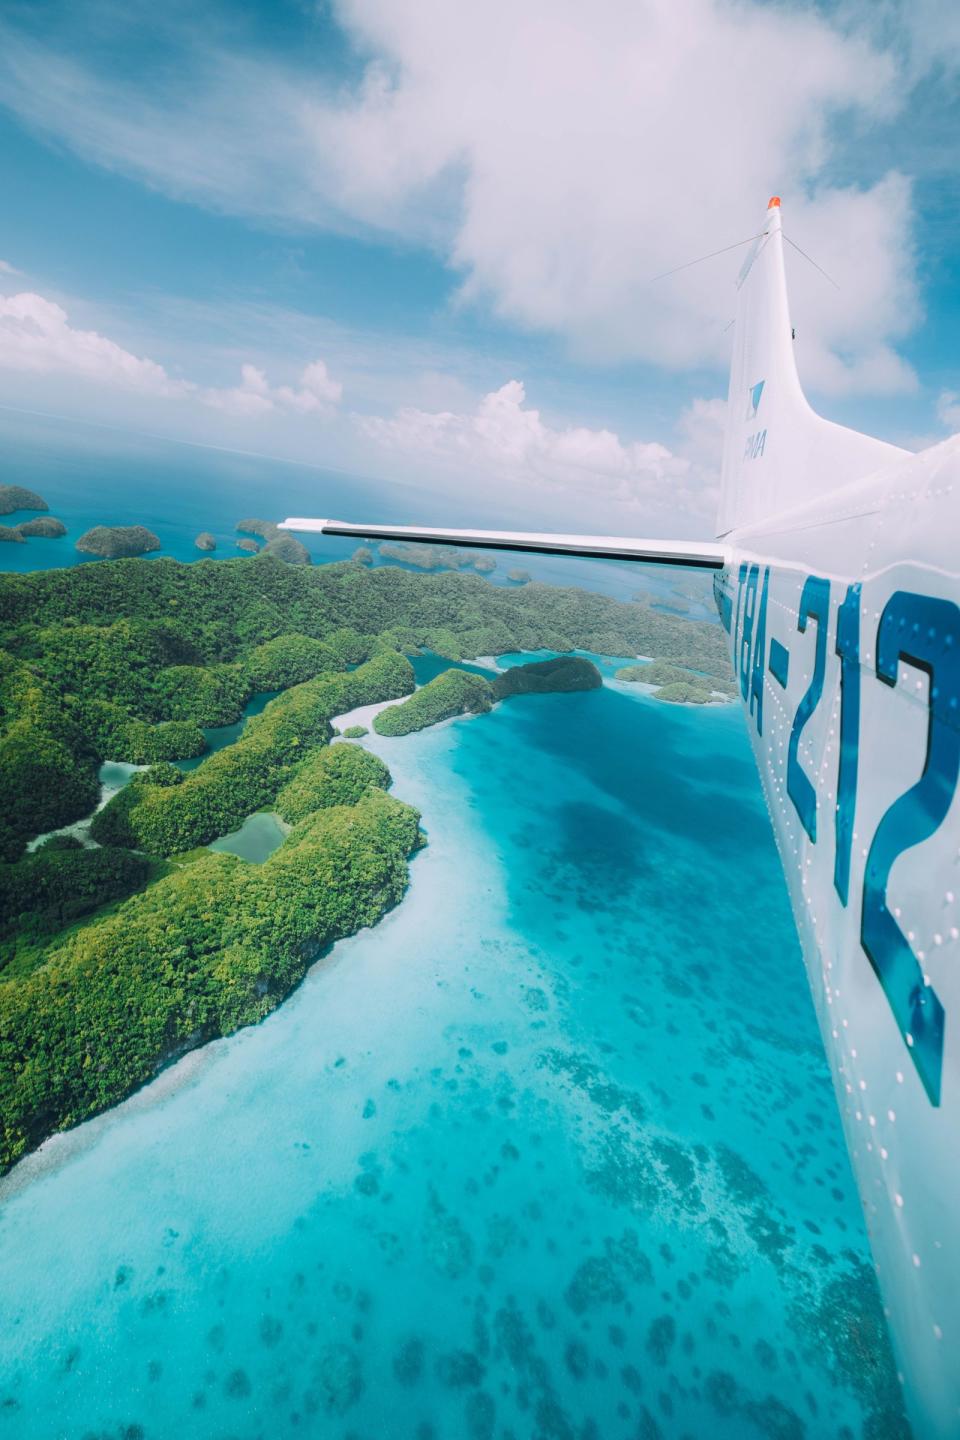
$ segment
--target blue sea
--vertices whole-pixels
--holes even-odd
[[[412,862],[409,893],[381,924],[335,946],[288,1002],[264,1023],[188,1056],[116,1110],[50,1142],[0,1183],[0,1433],[15,1440],[269,1440],[308,1436],[323,1440],[794,1440],[903,1434],[861,1214],[771,835],[738,707],[668,707],[616,682],[607,656],[604,688],[582,694],[514,697],[491,712],[398,739],[366,737],[392,769],[394,794],[420,807],[429,844]],[[223,504],[217,456],[203,494],[207,510]],[[429,656],[415,662],[422,681],[441,664]]]

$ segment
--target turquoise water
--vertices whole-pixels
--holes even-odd
[[[579,695],[517,697],[488,714],[397,740],[367,739],[394,771],[394,793],[421,806],[430,844],[413,862],[410,893],[381,925],[335,947],[282,1009],[261,1025],[190,1056],[121,1108],[50,1144],[3,1181],[0,1211],[0,1416],[12,1440],[319,1437],[323,1440],[640,1440],[836,1437],[895,1433],[865,1236],[806,983],[739,709],[681,710],[607,687]]]
[[[234,854],[252,863],[262,863],[283,843],[286,833],[275,815],[267,812],[258,812],[246,817],[239,829],[211,842],[209,846],[211,850]]]

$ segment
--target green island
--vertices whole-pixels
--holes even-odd
[[[47,1138],[115,1103],[188,1049],[262,1018],[283,1000],[326,946],[377,920],[404,895],[410,855],[422,844],[417,812],[388,794],[390,772],[375,755],[334,737],[333,720],[359,706],[412,698],[377,715],[379,733],[405,733],[444,714],[486,709],[509,694],[594,684],[594,667],[579,656],[521,666],[490,679],[463,671],[447,672],[415,693],[409,655],[427,649],[455,662],[511,650],[651,654],[719,679],[730,674],[721,630],[580,590],[529,584],[509,590],[467,573],[417,574],[391,566],[287,564],[265,551],[253,558],[186,563],[136,558],[0,578],[0,1083],[0,1171]],[[290,832],[262,864],[205,848],[263,809],[277,813]],[[91,815],[102,796],[98,769],[107,760],[146,766],[93,817],[87,846],[57,834],[27,853],[27,843]],[[206,754],[206,729],[235,723],[262,691],[280,691],[229,746]],[[170,762],[203,754],[202,762],[186,773]]]
[[[729,678],[706,673],[698,673],[695,669],[670,663],[661,659],[641,665],[622,667],[616,671],[615,679],[629,683],[638,683],[655,687],[655,698],[670,703],[702,704],[721,703],[735,697],[738,689]]]
[[[45,499],[36,492],[21,486],[4,484],[0,486],[0,514],[6,515],[21,510],[47,511],[49,507]]]
[[[366,726],[358,724],[349,726],[342,732],[343,738],[351,740],[361,738],[367,735],[369,732]]]
[[[469,551],[465,552],[452,545],[402,542],[382,542],[378,548],[380,556],[385,559],[400,562],[425,571],[471,569],[480,574],[491,574],[497,569],[497,562],[493,557],[486,555],[475,555]]]
[[[422,729],[458,715],[483,713],[493,707],[492,685],[483,677],[459,669],[449,669],[422,687],[402,704],[390,706],[376,715],[372,721],[375,732],[384,736],[402,736]]]
[[[602,687],[602,676],[594,663],[582,657],[561,656],[507,668],[491,681],[481,676],[458,669],[449,669],[422,687],[401,704],[389,706],[373,718],[374,731],[383,736],[402,736],[459,715],[487,713],[498,701],[520,694],[566,693]]]
[[[23,537],[51,538],[59,538],[67,533],[67,528],[62,521],[54,517],[46,516],[40,516],[28,521],[21,522],[15,527]]]
[[[296,537],[280,529],[275,522],[254,518],[247,518],[238,522],[235,528],[240,533],[246,536],[257,536],[263,542],[262,549],[254,540],[242,539],[238,541],[238,547],[254,553],[267,553],[290,564],[312,564],[312,559],[308,550]]]
[[[76,542],[76,548],[79,552],[105,558],[135,557],[161,549],[161,542],[155,534],[142,525],[124,526],[110,526],[98,525],[85,532]]]
[[[513,695],[543,693],[563,693],[595,689],[603,686],[601,673],[593,662],[581,656],[561,656],[510,667],[501,671],[492,683],[493,699],[501,700]]]

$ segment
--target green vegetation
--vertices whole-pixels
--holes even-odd
[[[402,736],[463,713],[483,713],[492,709],[493,699],[492,685],[482,677],[465,671],[452,669],[444,672],[425,685],[401,705],[391,706],[377,714],[373,720],[373,728],[378,734],[386,736]]]
[[[378,734],[391,737],[405,735],[458,715],[487,713],[497,701],[519,694],[572,692],[597,688],[602,685],[602,678],[596,666],[586,658],[564,656],[508,668],[490,682],[481,676],[458,669],[447,670],[424,686],[402,704],[388,707],[374,717],[373,726]]]
[[[67,533],[67,527],[58,518],[47,516],[41,516],[28,521],[20,522],[16,528],[23,537],[50,538],[59,538]]]
[[[367,727],[358,724],[347,727],[342,733],[344,738],[350,740],[362,738],[369,733]]]
[[[25,543],[25,538],[18,526],[12,526],[0,525],[0,543]]]
[[[10,514],[20,510],[26,510],[47,511],[49,507],[46,501],[36,492],[17,485],[0,485],[0,514]]]
[[[254,518],[240,520],[236,527],[238,532],[258,536],[264,543],[261,553],[269,555],[288,564],[308,565],[312,564],[312,557],[304,545],[295,537],[287,532],[281,530],[275,522]],[[248,540],[240,540],[237,547],[256,552],[260,547]]]
[[[106,558],[113,558],[138,556],[160,549],[161,543],[158,537],[144,526],[135,525],[123,527],[96,526],[84,533],[76,542],[76,548],[79,552]]]
[[[602,686],[602,676],[593,662],[583,657],[563,656],[508,668],[501,672],[492,683],[493,697],[498,701],[513,695],[536,693],[560,693],[595,689]]]
[[[615,673],[615,679],[630,683],[639,683],[654,686],[660,686],[678,682],[687,679],[689,672],[666,661],[654,661],[619,668]]]
[[[5,1169],[54,1130],[67,1128],[123,1098],[176,1054],[265,1017],[298,984],[312,960],[333,941],[379,919],[403,894],[407,877],[406,856],[418,845],[418,813],[379,791],[371,791],[354,806],[335,806],[307,817],[263,865],[251,866],[232,856],[213,854],[171,874],[50,950],[41,966],[17,982],[0,983],[0,1169]]]
[[[87,849],[68,837],[55,837],[16,864],[0,864],[0,977],[5,977],[5,968],[15,959],[19,943],[22,948],[53,934],[107,902],[129,895],[147,883],[151,867],[148,858],[121,850]]]
[[[0,579],[0,732],[0,776],[7,802],[0,817],[0,858],[15,859],[28,837],[87,815],[97,798],[97,766],[105,759],[149,763],[203,753],[202,727],[233,723],[255,691],[285,686],[352,665],[383,651],[414,653],[423,646],[453,661],[520,649],[591,650],[608,654],[654,654],[699,673],[687,681],[719,690],[730,675],[724,635],[717,625],[689,621],[580,590],[530,583],[518,588],[496,587],[468,574],[417,575],[392,567],[367,568],[361,565],[288,566],[263,553],[254,562],[235,560],[186,565],[160,558],[145,566],[135,559]]]
[[[673,665],[661,660],[655,660],[644,664],[619,668],[616,672],[616,679],[630,683],[640,683],[656,687],[655,698],[670,703],[689,703],[696,704],[717,703],[719,697],[733,698],[736,694],[736,686],[729,679],[699,674],[689,668]]]
[[[0,795],[4,796],[0,817],[0,860],[17,860],[28,837],[57,828],[91,812],[100,795],[95,752],[75,718],[72,707],[61,705],[28,667],[0,651]]]
[[[379,553],[382,558],[397,561],[426,571],[472,569],[479,574],[489,574],[496,570],[497,562],[492,556],[476,555],[471,551],[463,551],[452,545],[411,542],[384,542],[379,545]]]
[[[127,846],[164,857],[202,845],[239,827],[246,816],[273,801],[309,748],[326,744],[332,735],[331,717],[358,706],[404,695],[413,689],[413,672],[408,659],[394,652],[384,652],[349,674],[324,675],[286,691],[249,722],[236,743],[217,752],[186,776],[171,767],[160,767],[160,783],[155,769],[137,776],[96,815],[89,834],[97,843]]]
[[[385,794],[390,775],[377,757],[348,743],[329,746],[333,718],[358,706],[411,695],[414,675],[406,655],[425,647],[456,661],[513,650],[592,650],[610,654],[654,653],[690,669],[690,681],[711,687],[730,672],[720,630],[581,591],[535,584],[496,589],[473,573],[422,574],[349,562],[319,567],[283,564],[275,554],[190,565],[132,559],[0,578],[0,1092],[0,1168],[55,1130],[74,1123],[122,1097],[180,1051],[260,1018],[282,1000],[324,944],[374,921],[403,894],[407,857],[418,842],[418,816]],[[381,734],[401,734],[449,715],[487,710],[504,693],[596,683],[592,665],[576,657],[513,669],[503,681],[450,670],[374,722]],[[197,849],[269,805],[295,828],[262,866]],[[149,765],[94,818],[90,835],[102,849],[80,849],[61,838],[24,857],[25,840],[89,815],[99,799],[98,767],[108,758]],[[237,739],[186,774],[168,761],[204,752],[204,728],[235,722],[255,692],[281,691]]]
[[[717,703],[717,697],[711,690],[699,685],[686,682],[676,682],[659,688],[655,693],[655,698],[669,703],[700,704]]]
[[[276,797],[275,808],[282,818],[290,823],[296,823],[314,811],[338,804],[356,804],[371,787],[386,790],[392,782],[388,768],[378,757],[355,745],[338,744],[317,750],[298,766],[292,777],[282,788]]]

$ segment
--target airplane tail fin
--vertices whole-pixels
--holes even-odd
[[[738,299],[721,482],[721,501],[717,529],[718,538],[776,515],[902,458],[906,451],[823,419],[812,410],[802,391],[796,367],[786,285],[780,198],[770,199],[762,228],[738,276]]]

